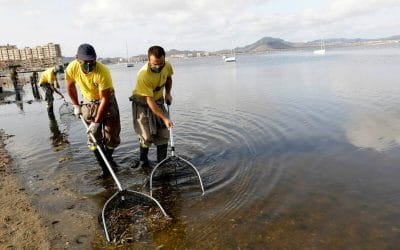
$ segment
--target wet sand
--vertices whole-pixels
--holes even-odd
[[[48,231],[46,227],[43,223],[37,209],[33,207],[27,193],[16,177],[14,176],[10,167],[12,160],[5,148],[5,142],[10,136],[6,135],[3,130],[0,129],[0,197],[2,197],[2,202],[0,202],[0,249],[50,249],[50,243],[48,239]]]
[[[108,246],[99,228],[96,217],[89,213],[76,208],[79,207],[79,202],[66,206],[60,211],[48,214],[41,214],[47,210],[37,206],[35,199],[20,181],[17,171],[12,168],[12,158],[5,148],[8,140],[12,140],[12,136],[6,134],[4,130],[0,129],[0,197],[2,197],[0,204],[0,249],[90,249],[101,249],[114,246]],[[58,198],[68,201],[68,195],[65,191],[55,188]],[[42,197],[42,202],[46,203],[46,197]],[[52,205],[54,201],[50,199],[48,204]]]

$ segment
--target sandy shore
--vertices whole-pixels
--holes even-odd
[[[5,148],[5,143],[10,136],[6,135],[3,130],[0,129],[0,197],[2,197],[0,204],[0,249],[50,249],[50,243],[48,237],[48,232],[46,226],[44,225],[38,212],[32,205],[29,197],[23,187],[15,176],[13,176],[11,166],[12,160]]]

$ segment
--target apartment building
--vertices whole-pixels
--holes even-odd
[[[48,44],[32,48],[26,47],[22,49],[18,49],[15,45],[0,45],[0,59],[2,67],[19,66],[19,71],[37,71],[44,70],[45,68],[60,64],[62,63],[62,57],[60,45],[52,43],[48,43]]]

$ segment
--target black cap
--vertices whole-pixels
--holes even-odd
[[[81,44],[78,49],[77,54],[77,58],[81,60],[86,61],[96,60],[96,54],[95,50],[92,45],[88,44]]]

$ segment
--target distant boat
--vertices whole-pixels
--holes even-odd
[[[314,54],[319,55],[325,55],[326,51],[325,49],[325,45],[323,39],[321,39],[320,49],[316,50],[313,51]]]
[[[126,61],[127,61],[125,65],[127,67],[134,67],[134,64],[131,62],[130,61],[128,50],[128,45],[126,41]]]
[[[227,62],[236,62],[236,57],[234,56],[230,56],[232,57],[227,57],[224,59],[226,63]]]
[[[235,48],[234,50],[233,48],[231,56],[227,57],[224,57],[225,62],[236,62],[235,52]]]
[[[231,51],[231,55],[227,56],[224,56],[225,63],[226,62],[236,62],[235,49],[233,45],[233,40],[231,42],[232,44],[231,45],[233,49]]]

